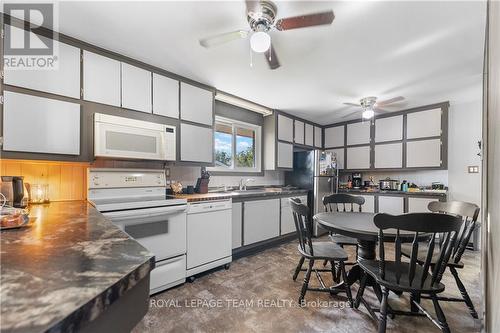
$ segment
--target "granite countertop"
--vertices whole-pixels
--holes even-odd
[[[0,331],[5,332],[73,332],[78,330],[88,322],[96,318],[149,273],[154,267],[154,256],[138,243],[115,226],[86,201],[67,201],[29,207],[30,215],[38,218],[30,228],[2,231],[0,236],[1,270],[0,285],[1,305],[1,318]]]
[[[374,194],[379,194],[396,195],[419,196],[425,196],[446,197],[447,193],[446,192],[424,191],[413,192],[395,191],[380,190],[376,189],[376,190],[354,189],[339,189],[339,193],[351,193]]]
[[[186,199],[190,202],[205,201],[213,200],[232,199],[237,199],[262,197],[285,196],[307,194],[309,190],[301,189],[273,188],[267,188],[253,189],[251,188],[247,191],[239,191],[217,192],[211,192],[204,194],[183,194],[175,195],[176,198]]]

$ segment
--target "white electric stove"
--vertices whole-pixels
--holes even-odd
[[[103,215],[107,217],[116,225],[154,254],[156,262],[156,268],[151,272],[150,289],[150,294],[156,293],[163,290],[185,282],[186,276],[186,221],[187,199],[179,199],[166,195],[166,178],[163,170],[135,169],[111,169],[95,168],[88,171],[88,199]]]

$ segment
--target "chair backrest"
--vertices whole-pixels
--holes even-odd
[[[430,266],[434,253],[436,234],[440,233],[444,238],[442,245],[439,251],[439,255],[432,271],[432,275],[431,284],[439,283],[445,270],[453,249],[457,235],[460,229],[462,222],[460,217],[447,214],[423,213],[414,213],[401,215],[377,214],[374,218],[374,223],[379,229],[379,272],[383,279],[385,275],[385,269],[384,230],[389,229],[396,229],[396,238],[394,242],[395,251],[396,281],[399,284],[405,265],[401,261],[402,255],[401,251],[402,237],[400,237],[400,231],[404,230],[413,235],[410,258],[410,262],[408,266],[408,284],[422,287],[428,276]],[[420,280],[415,280],[415,276],[418,256],[419,252],[419,240],[428,235],[430,237],[426,245],[422,245],[425,255],[425,260],[422,266],[423,273],[420,277]]]
[[[479,215],[480,208],[476,205],[472,203],[456,201],[444,202],[435,201],[428,204],[428,209],[433,212],[443,213],[457,215],[461,217],[463,222],[462,226],[456,240],[452,255],[453,262],[458,263],[461,259],[462,256],[465,251],[473,232],[477,225],[477,219]]]
[[[299,244],[303,252],[308,252],[312,255],[314,255],[313,250],[311,236],[312,238],[313,228],[311,214],[309,209],[306,205],[302,204],[300,198],[289,198],[290,202],[295,225],[299,241]]]
[[[326,212],[355,212],[355,206],[353,205],[358,205],[357,211],[362,212],[362,206],[365,202],[365,199],[362,197],[344,193],[338,193],[334,194],[328,195],[322,198],[323,204]]]

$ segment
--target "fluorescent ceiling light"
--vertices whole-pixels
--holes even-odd
[[[271,115],[273,113],[272,109],[267,108],[262,106],[245,100],[237,97],[220,92],[217,92],[215,98],[216,100],[237,106],[254,112],[262,114],[265,116]]]

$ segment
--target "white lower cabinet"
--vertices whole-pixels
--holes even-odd
[[[269,199],[265,200],[248,201],[244,202],[244,245],[247,245],[275,237],[279,236],[280,230],[279,231],[280,213],[280,199]]]
[[[281,207],[280,230],[280,235],[288,234],[296,231],[295,225],[293,217],[290,203],[289,198],[281,198]],[[307,204],[307,196],[302,196],[298,198],[300,199],[302,203]]]
[[[375,196],[373,195],[360,195],[365,199],[365,203],[362,206],[362,212],[367,212],[374,213],[375,211]]]
[[[393,215],[399,215],[404,213],[404,199],[403,197],[383,196],[379,196],[378,199],[379,208],[378,211],[380,213],[385,213]]]
[[[408,213],[426,212],[430,212],[427,207],[430,202],[438,201],[438,199],[434,198],[415,198],[411,197],[409,198],[408,199]]]
[[[242,204],[243,203],[240,202],[236,203],[232,203],[232,248],[234,249],[242,246]]]

